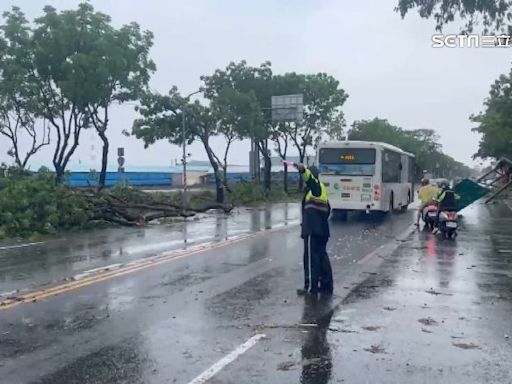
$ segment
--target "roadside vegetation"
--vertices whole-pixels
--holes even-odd
[[[123,26],[114,25],[109,16],[95,10],[90,3],[84,2],[75,9],[60,11],[50,6],[43,7],[41,16],[29,21],[19,7],[13,7],[4,13],[0,31],[0,141],[12,160],[13,167],[3,167],[0,179],[0,237],[28,237],[108,223],[139,225],[163,217],[182,217],[214,207],[228,211],[232,205],[249,205],[264,202],[298,200],[302,186],[290,185],[286,176],[283,185],[272,180],[271,155],[276,154],[284,160],[297,153],[301,162],[321,141],[345,139],[383,141],[400,147],[416,155],[418,177],[426,170],[443,177],[467,177],[474,171],[444,153],[435,130],[430,127],[411,129],[397,126],[383,118],[357,121],[347,128],[343,110],[349,95],[337,79],[327,73],[275,73],[269,60],[253,67],[245,61],[233,62],[202,77],[197,99],[193,101],[174,86],[162,93],[149,89],[148,84],[156,68],[150,54],[154,35],[134,22]],[[109,118],[112,104],[133,103],[138,114],[131,129],[122,132],[141,140],[148,149],[158,141],[164,140],[172,144],[200,142],[211,165],[215,178],[215,191],[192,196],[187,212],[183,210],[180,194],[143,194],[128,187],[103,190],[110,147],[109,136],[116,127]],[[470,116],[482,138],[475,158],[494,159],[504,156],[512,157],[512,72],[494,82],[482,113]],[[435,18],[438,31],[456,17],[463,17],[470,32],[480,18],[485,32],[510,32],[511,3],[504,2],[497,8],[494,1],[481,1],[478,7],[464,5],[457,1],[400,1],[396,9],[403,17],[416,8],[423,18]],[[80,145],[85,129],[98,135],[102,143],[97,190],[72,190],[65,186],[67,165]],[[249,183],[228,184],[227,161],[231,149],[239,140],[252,140],[263,159],[262,179]],[[305,99],[302,124],[271,122],[271,95],[302,94]],[[52,171],[46,168],[29,175],[26,171],[39,150],[52,148]],[[224,137],[224,148],[212,147],[211,138]],[[183,115],[186,115],[186,136],[182,136]]]
[[[179,218],[187,218],[213,209],[228,213],[236,206],[244,205],[249,206],[269,202],[299,201],[298,190],[286,194],[279,188],[266,195],[262,186],[249,183],[241,183],[232,185],[228,203],[217,204],[214,191],[190,192],[187,210],[183,210],[182,193],[174,191],[153,193],[147,193],[129,186],[120,186],[99,191],[92,189],[74,189],[56,182],[55,174],[44,168],[33,174],[15,167],[1,166],[0,171],[0,240],[7,238],[25,238],[36,240],[43,236],[56,234],[63,231],[71,231],[88,229],[108,225],[141,226],[158,219]]]

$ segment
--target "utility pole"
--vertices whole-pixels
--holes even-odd
[[[187,167],[186,138],[186,109],[188,101],[190,97],[196,94],[201,92],[201,90],[198,90],[185,97],[182,112],[182,152],[183,159],[182,157],[183,169],[183,188],[182,199],[183,211],[186,211],[187,207]]]

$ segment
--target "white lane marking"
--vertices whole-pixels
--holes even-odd
[[[18,245],[6,246],[0,247],[0,251],[3,250],[7,250],[19,248],[28,247],[41,244],[45,243],[43,242],[33,242],[31,243],[20,244]]]
[[[356,264],[364,264],[368,262],[376,256],[378,255],[383,256],[388,255],[393,252],[401,246],[414,231],[417,227],[414,225],[410,225],[404,232],[404,233],[396,238],[396,240],[393,240],[380,246],[359,260]]]
[[[204,384],[224,368],[235,360],[241,355],[247,351],[257,343],[261,339],[266,336],[263,334],[257,334],[239,346],[234,350],[202,373],[187,384]]]
[[[18,293],[20,291],[16,290],[12,290],[14,291],[4,292],[0,293],[0,297],[3,297],[12,296]]]
[[[114,264],[108,265],[104,267],[100,267],[88,270],[81,273],[73,276],[74,281],[75,280],[80,280],[84,278],[99,272],[115,270],[113,269],[119,269],[124,264],[116,263],[118,264]]]

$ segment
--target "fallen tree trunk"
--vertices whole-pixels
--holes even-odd
[[[191,206],[185,211],[181,205],[170,202],[151,201],[151,195],[144,196],[143,192],[138,192],[137,198],[147,197],[148,201],[144,202],[133,202],[126,198],[122,198],[110,192],[102,192],[98,193],[91,191],[84,194],[95,213],[92,220],[101,220],[125,226],[141,226],[146,224],[153,220],[172,217],[181,217],[186,218],[195,216],[198,213],[203,213],[212,210],[220,210],[228,214],[233,207],[229,205],[212,202],[205,203],[197,207]]]

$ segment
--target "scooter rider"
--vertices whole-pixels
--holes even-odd
[[[419,226],[420,219],[423,213],[423,210],[431,203],[433,199],[437,197],[439,193],[439,188],[431,184],[429,178],[424,178],[421,182],[422,185],[418,191],[418,197],[421,201],[421,205],[418,211],[417,216],[417,220],[415,224],[417,226]]]
[[[434,200],[438,203],[438,211],[436,223],[439,224],[439,216],[441,212],[446,211],[456,211],[456,201],[460,199],[460,196],[453,191],[450,186],[447,182],[441,182],[441,191],[438,195]]]
[[[325,186],[319,179],[319,173],[317,168],[313,166],[308,169],[302,164],[294,164],[302,176],[306,184],[306,190],[302,202],[302,213],[301,236],[304,240],[304,289],[297,290],[297,294],[315,294],[319,292],[330,294],[333,292],[333,281],[331,265],[329,259],[326,249],[327,242],[330,236],[329,223],[328,221],[331,209],[327,196],[327,191]]]

